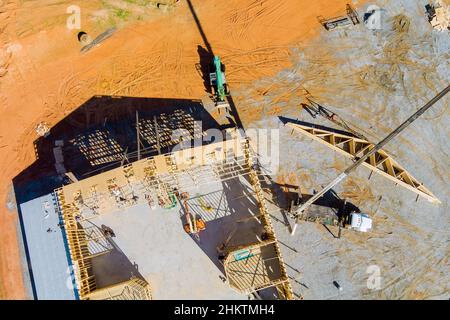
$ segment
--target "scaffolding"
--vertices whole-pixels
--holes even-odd
[[[55,190],[55,198],[57,203],[57,207],[62,221],[65,234],[69,249],[70,257],[73,265],[75,277],[75,285],[81,300],[93,299],[121,299],[125,300],[130,298],[142,299],[146,298],[151,299],[150,289],[148,283],[141,279],[133,278],[126,282],[115,284],[107,288],[102,288],[98,289],[92,267],[92,259],[101,255],[107,254],[113,250],[113,246],[107,240],[108,234],[90,222],[89,219],[83,219],[76,205],[75,204],[66,202],[63,188]]]
[[[76,206],[72,203],[66,203],[64,193],[62,188],[59,189],[55,190],[55,197],[57,200],[58,210],[64,225],[64,230],[68,244],[70,257],[74,267],[76,287],[80,298],[83,299],[96,289],[96,282],[92,270],[92,257],[87,244],[88,240],[85,232],[81,226],[77,221],[78,211]]]
[[[251,149],[249,139],[247,138],[244,143],[244,154],[246,165],[250,170],[249,173],[249,179],[254,189],[258,202],[260,218],[265,230],[265,236],[267,241],[273,246],[274,252],[279,262],[279,277],[276,279],[267,279],[266,283],[260,285],[259,289],[275,286],[281,298],[290,300],[293,299],[293,292],[282,256],[281,252],[268,211],[263,190],[261,186],[260,179],[256,171],[257,167],[254,154]],[[246,288],[247,291],[255,290],[255,287],[251,286]],[[251,249],[256,244],[250,244],[247,249]],[[264,242],[262,242],[256,246],[262,247],[264,246]]]
[[[100,289],[93,292],[86,297],[86,300],[151,300],[152,296],[150,286],[147,282],[137,277],[130,278],[130,280],[110,286]]]
[[[231,287],[244,294],[249,295],[257,291],[273,287],[283,287],[283,296],[286,296],[284,287],[289,283],[288,277],[283,276],[281,268],[282,264],[281,258],[277,253],[276,245],[276,240],[270,239],[265,241],[230,249],[229,250],[224,262],[224,266],[228,281]]]
[[[190,110],[176,109],[172,114],[161,113],[158,117],[154,116],[153,119],[140,119],[138,122],[138,127],[140,135],[149,145],[154,146],[159,150],[162,148],[168,148],[176,145],[182,142],[182,140],[189,141],[202,138],[204,134],[202,130],[200,122],[195,121],[194,117],[188,112]],[[173,134],[179,132],[179,137]]]
[[[106,297],[113,298],[145,295],[130,295],[130,285],[117,284],[118,288],[111,289],[97,288],[92,269],[91,258],[108,252],[112,249],[105,240],[104,234],[95,229],[91,221],[95,216],[112,212],[142,203],[147,203],[152,207],[158,205],[163,208],[171,208],[179,191],[214,182],[222,182],[239,177],[246,176],[252,185],[258,204],[259,213],[257,217],[264,228],[264,234],[268,237],[264,241],[241,246],[240,251],[250,246],[252,250],[268,251],[266,247],[270,245],[273,257],[266,258],[276,265],[277,273],[269,276],[264,276],[254,283],[250,285],[247,280],[241,282],[249,284],[248,289],[242,284],[238,289],[242,292],[249,292],[275,286],[281,298],[292,299],[293,294],[281,254],[265,203],[264,195],[255,168],[254,156],[251,152],[248,139],[242,139],[238,131],[230,131],[231,139],[224,141],[146,158],[63,187],[54,191],[63,221],[73,263],[77,266],[76,279],[81,300],[96,297]],[[265,268],[261,270],[253,265],[248,265],[248,272],[269,274]],[[229,270],[230,282],[237,283],[239,275]],[[229,265],[239,265],[230,261]],[[245,266],[240,265],[240,270]]]
[[[78,149],[81,154],[87,159],[91,166],[95,166],[117,161],[120,161],[123,157],[124,150],[109,131],[105,130],[98,130],[98,129],[86,134],[79,135],[69,142]]]

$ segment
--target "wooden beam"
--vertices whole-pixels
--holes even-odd
[[[363,165],[394,182],[395,183],[425,198],[429,201],[435,203],[441,203],[439,199],[429,190],[426,188],[405,169],[383,150],[379,150],[374,156],[368,159]],[[322,129],[317,129],[309,126],[291,123],[287,123],[288,126],[297,132],[323,144],[341,154],[351,159],[373,148],[374,144],[362,139]],[[344,150],[343,146],[333,144],[323,138],[323,137],[328,136],[329,133],[335,137],[329,141],[334,141],[337,137],[350,139],[349,144],[349,151]],[[356,143],[362,144],[363,148],[358,151],[356,149]],[[384,159],[376,163],[375,159],[381,158]],[[380,168],[380,164],[384,165]]]
[[[137,156],[139,161],[141,156],[140,148],[141,144],[140,143],[140,138],[139,121],[139,117],[137,109],[136,112],[136,130],[137,148]]]
[[[156,116],[155,115],[153,119],[154,123],[156,138],[158,154],[161,155],[161,154],[160,137],[158,125]]]

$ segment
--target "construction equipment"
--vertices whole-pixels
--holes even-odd
[[[417,111],[398,127],[382,140],[355,162],[351,165],[342,173],[335,179],[324,188],[309,199],[298,208],[295,217],[296,219],[294,227],[292,229],[291,235],[294,235],[298,224],[300,214],[306,210],[311,205],[328,191],[334,187],[343,180],[353,171],[367,160],[371,156],[373,155],[389,142],[402,132],[406,128],[418,118],[426,111],[447,94],[450,89],[450,85],[449,85],[432,99]]]
[[[351,25],[351,24],[356,25],[360,23],[360,20],[357,13],[354,9],[350,4],[346,4],[346,10],[347,16],[340,16],[328,19],[326,19],[322,16],[317,17],[319,21],[323,26],[328,31],[336,28]]]
[[[206,224],[203,219],[199,218],[196,218],[196,216],[190,214],[189,206],[187,205],[187,201],[189,197],[189,193],[187,192],[182,192],[179,197],[181,202],[183,203],[183,207],[185,211],[185,215],[187,222],[184,226],[185,231],[190,234],[194,234],[198,235],[199,232],[205,230],[206,228]]]
[[[372,221],[368,215],[360,212],[356,206],[345,200],[340,199],[336,193],[331,192],[330,197],[322,203],[314,203],[315,206],[313,210],[304,211],[295,217],[300,221],[310,222],[327,226],[339,227],[339,232],[337,238],[340,238],[341,228],[344,229],[354,230],[362,232],[366,232],[371,229]],[[294,215],[306,196],[302,194],[300,185],[283,184],[281,186],[283,191],[287,198],[287,211],[291,217]],[[308,195],[307,197],[312,197]]]
[[[352,213],[351,216],[350,224],[350,228],[361,232],[366,232],[372,228],[372,220],[367,214],[357,213]]]
[[[372,220],[367,214],[358,212],[353,212],[349,214],[341,219],[337,216],[323,215],[325,216],[309,214],[304,211],[299,215],[297,217],[297,221],[303,221],[315,223],[320,224],[326,226],[330,226],[339,227],[339,238],[341,228],[346,229],[353,230],[361,232],[365,232],[369,231],[372,227]]]
[[[342,155],[352,160],[357,160],[363,154],[375,146],[365,139],[358,138],[350,134],[343,132],[337,132],[334,130],[321,127],[312,124],[304,123],[300,124],[296,123],[287,123],[287,126],[291,127],[295,132],[312,139],[324,145]],[[421,182],[417,179],[390,155],[381,149],[368,158],[363,164],[366,168],[390,180],[396,184],[411,191],[433,203],[440,203],[440,200]]]
[[[214,56],[213,60],[210,66],[210,70],[209,74],[210,78],[210,84],[214,90],[214,98],[217,108],[228,108],[229,106],[225,99],[230,95],[229,87],[228,87],[225,76],[225,67],[222,63],[219,56]]]

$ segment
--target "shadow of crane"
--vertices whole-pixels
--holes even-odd
[[[186,0],[189,8],[196,24],[199,32],[204,44],[204,48],[199,45],[198,49],[200,60],[200,67],[204,81],[205,87],[207,92],[211,91],[207,77],[209,76],[207,71],[210,64],[214,56],[214,52],[210,42],[209,42],[199,19],[194,7],[193,6],[191,0]],[[243,125],[238,114],[238,112],[232,96],[228,94],[227,101],[230,107],[230,113],[233,119],[228,117],[228,120],[235,126],[239,129],[243,129]]]

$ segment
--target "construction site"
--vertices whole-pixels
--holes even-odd
[[[443,0],[310,1],[304,0],[157,1],[79,1],[77,6],[65,1],[42,0],[34,2],[0,1],[0,101],[4,116],[0,121],[0,167],[4,172],[0,192],[4,204],[0,212],[0,299],[69,300],[234,300],[449,299],[448,231],[450,220],[448,207],[449,65],[450,2]]]

